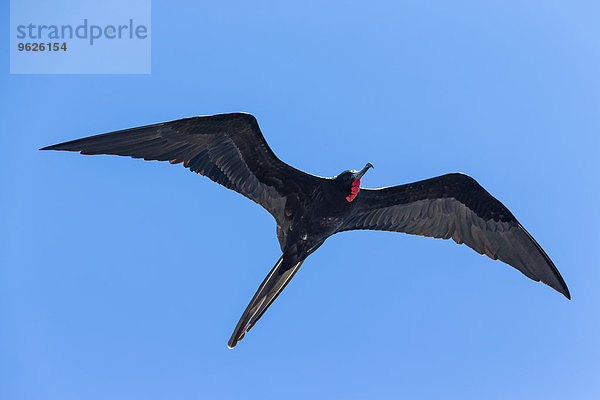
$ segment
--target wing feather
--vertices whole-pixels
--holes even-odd
[[[570,298],[567,286],[550,258],[505,206],[486,191],[471,177],[461,174],[450,174],[405,185],[374,190],[361,189],[358,200],[356,211],[346,222],[341,230],[361,229],[394,231],[445,239],[451,238],[458,244],[465,244],[479,253],[484,254],[493,259],[498,259],[514,267],[533,280],[541,281]]]
[[[168,161],[172,164],[182,163],[187,168],[244,195],[262,206],[273,215],[278,222],[282,218],[286,195],[292,192],[307,193],[323,179],[300,171],[279,160],[268,146],[255,119],[251,114],[233,113],[183,119],[93,136],[47,147],[41,150],[56,150],[73,151],[91,155],[98,154],[110,154],[150,160]]]

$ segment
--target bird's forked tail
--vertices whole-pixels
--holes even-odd
[[[293,277],[300,267],[304,260],[290,262],[289,258],[284,253],[278,261],[260,286],[241,317],[228,343],[228,348],[233,349],[239,341],[243,339],[245,333],[251,329],[277,297]]]

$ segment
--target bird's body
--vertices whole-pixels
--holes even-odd
[[[286,199],[285,210],[282,221],[278,224],[277,231],[282,251],[289,251],[295,246],[302,248],[302,251],[307,251],[314,246],[321,243],[328,237],[339,231],[343,225],[354,212],[357,202],[346,200],[347,193],[339,190],[334,179],[323,179],[306,193],[299,192],[289,195]]]
[[[235,113],[191,118],[99,135],[47,147],[42,150],[76,151],[85,154],[111,154],[178,163],[240,193],[264,207],[275,218],[282,255],[261,285],[242,316],[229,342],[231,349],[258,320],[286,286],[308,256],[316,250],[333,234],[353,229],[386,230],[454,240],[458,243],[464,243],[478,252],[511,265],[533,280],[543,282],[570,298],[567,287],[552,261],[506,207],[487,192],[472,178],[464,174],[454,173],[409,184],[373,190],[360,188],[360,180],[372,165],[368,163],[361,171],[348,170],[332,178],[317,177],[298,170],[279,160],[267,145],[254,117],[248,114]]]

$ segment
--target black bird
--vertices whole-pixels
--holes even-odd
[[[568,288],[550,258],[507,208],[467,175],[453,173],[409,184],[379,189],[363,189],[359,187],[362,176],[373,166],[369,162],[359,171],[347,170],[332,178],[317,177],[294,168],[279,160],[268,146],[254,117],[243,112],[190,118],[103,134],[46,147],[40,150],[56,150],[75,151],[84,154],[111,154],[151,160],[168,161],[172,164],[182,163],[185,167],[245,196],[264,207],[276,219],[278,240],[283,254],[260,286],[241,317],[227,345],[232,349],[256,323],[293,277],[307,257],[321,246],[327,238],[338,232],[361,229],[394,231],[453,240],[459,244],[464,243],[479,253],[509,264],[531,279],[545,283],[570,299]]]

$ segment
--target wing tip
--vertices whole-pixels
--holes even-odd
[[[38,149],[40,151],[51,150],[55,150],[55,147],[58,145],[50,145],[52,146],[48,146]]]
[[[571,295],[569,290],[566,284],[560,275],[561,274],[557,274],[557,275],[559,283],[557,286],[555,283],[551,283],[541,279],[533,279],[545,284],[564,296],[565,297],[569,300],[571,300]]]
[[[569,300],[571,300],[571,295],[566,283],[558,270],[550,260],[550,263],[553,268],[553,272],[555,273],[555,277],[558,281],[558,285],[548,285],[550,286],[558,292],[562,294]]]
[[[60,151],[80,151],[73,148],[68,147],[68,145],[72,142],[65,142],[67,143],[62,143],[44,147],[39,149],[39,151],[53,150]]]
[[[562,294],[569,300],[571,300],[571,295],[568,288],[567,289],[566,284],[563,289],[564,290],[558,291]]]
[[[564,280],[558,271],[557,269],[557,273],[558,273],[560,277],[560,281],[562,286],[562,290],[559,292],[561,293],[569,300],[571,300],[571,295],[569,290]]]

